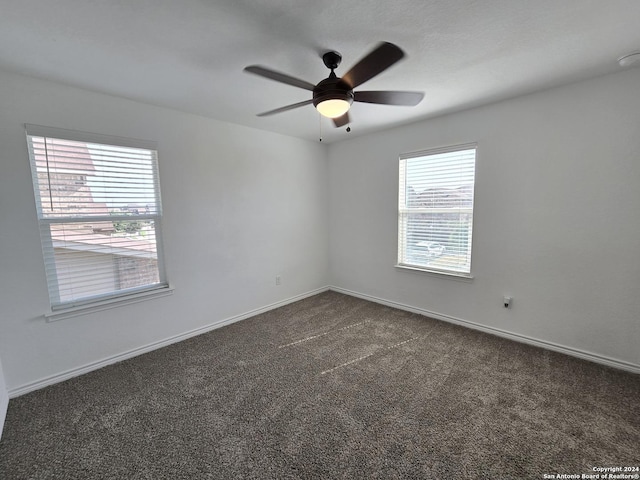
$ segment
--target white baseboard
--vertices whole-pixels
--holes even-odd
[[[73,378],[109,365],[167,346],[210,331],[254,316],[329,290],[329,287],[323,287],[259,308],[212,323],[199,328],[130,350],[116,355],[53,375],[9,390],[9,398],[14,398],[39,389]]]
[[[334,286],[330,286],[329,290],[363,299],[391,307],[415,313],[439,320],[459,325],[519,342],[543,348],[604,365],[638,374],[640,374],[640,365],[635,364],[561,345],[510,332],[500,329],[483,325],[466,320],[411,306],[397,302],[357,292]]]
[[[17,387],[8,391],[9,398],[15,398],[25,394],[84,374],[98,369],[187,339],[210,331],[254,316],[329,290],[418,314],[481,331],[519,342],[543,348],[634,373],[640,374],[640,365],[635,364],[533,338],[480,324],[416,307],[334,286],[326,286],[256,309],[206,325],[202,327],[143,346],[94,362]]]
[[[2,434],[7,411],[9,402],[9,398],[5,383],[3,370],[2,368],[2,364],[0,361],[0,439],[2,438]]]

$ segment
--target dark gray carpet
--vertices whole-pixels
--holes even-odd
[[[542,479],[544,474],[591,474],[593,467],[640,465],[640,376],[605,367],[331,292],[327,292],[200,336],[12,400],[0,449],[0,479],[334,479],[475,479]]]

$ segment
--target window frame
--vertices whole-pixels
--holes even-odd
[[[50,321],[141,301],[159,296],[164,296],[173,292],[166,279],[162,225],[163,213],[160,186],[160,178],[157,143],[152,141],[78,131],[38,125],[25,124],[25,129],[29,159],[33,181],[33,190],[41,241],[45,271],[48,262],[56,263],[54,253],[55,248],[51,232],[51,225],[106,221],[114,221],[114,216],[101,214],[81,216],[67,215],[48,217],[43,213],[43,201],[39,187],[36,159],[31,138],[36,137],[118,147],[148,150],[152,155],[152,168],[155,173],[154,189],[157,199],[156,203],[157,209],[156,213],[137,214],[133,216],[123,216],[121,221],[153,220],[158,282],[86,296],[66,301],[60,300],[59,275],[57,271],[53,274],[46,272],[50,311],[44,315]]]
[[[473,237],[475,206],[475,189],[478,154],[478,145],[475,141],[471,143],[459,144],[405,153],[399,156],[398,167],[398,193],[397,256],[396,268],[413,272],[428,274],[440,277],[446,277],[456,280],[469,281],[474,278],[472,269],[473,249]],[[439,213],[449,213],[443,208],[415,207],[411,208],[401,204],[404,198],[406,203],[406,172],[403,172],[403,162],[417,158],[464,151],[474,149],[473,192],[471,196],[471,206],[459,210],[469,210],[471,227],[469,239],[468,272],[415,264],[402,261],[406,258],[407,242],[406,224],[408,213],[438,213],[436,210],[442,210]]]

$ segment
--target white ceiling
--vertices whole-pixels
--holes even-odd
[[[619,70],[616,58],[640,49],[640,0],[240,0],[0,0],[0,68],[240,124],[316,141],[321,127],[324,142],[336,141],[388,127]],[[257,113],[311,98],[308,91],[244,73],[244,66],[258,64],[315,83],[329,75],[320,57],[326,50],[336,50],[344,56],[338,77],[382,40],[395,43],[405,51],[408,57],[360,87],[367,90],[424,90],[425,98],[417,108],[355,104],[351,109],[352,132],[334,128],[328,119],[321,120],[311,105],[269,117],[256,117]]]

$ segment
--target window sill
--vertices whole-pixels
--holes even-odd
[[[164,286],[159,288],[125,296],[110,299],[79,306],[62,309],[54,311],[44,314],[46,321],[51,322],[83,315],[136,303],[166,296],[173,294],[174,289],[170,286]]]
[[[453,280],[467,282],[472,282],[474,278],[471,274],[456,273],[437,270],[434,270],[406,265],[400,264],[396,264],[395,268],[409,271],[415,273],[424,274],[448,279]]]

